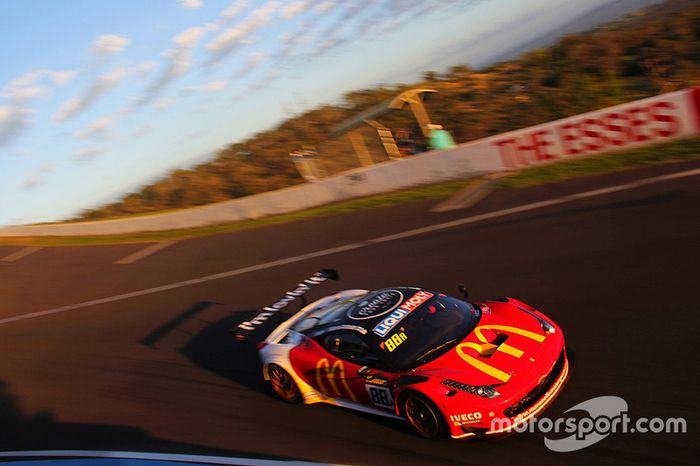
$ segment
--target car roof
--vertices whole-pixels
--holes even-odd
[[[406,317],[411,311],[416,309],[435,297],[444,297],[445,295],[431,290],[415,287],[402,286],[385,288],[372,291],[358,298],[349,306],[341,306],[334,314],[323,319],[325,322],[312,328],[305,333],[314,338],[319,338],[331,333],[340,331],[355,332],[369,343],[373,343],[384,338],[387,332],[391,330],[392,324]]]

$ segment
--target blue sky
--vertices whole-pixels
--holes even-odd
[[[204,159],[223,146],[270,127],[290,115],[339,98],[344,92],[380,83],[409,82],[436,63],[436,56],[462,42],[472,55],[455,57],[454,64],[482,59],[538,32],[534,26],[518,34],[508,34],[507,25],[534,15],[544,23],[563,22],[606,0],[571,1],[567,0],[287,0],[147,0],[3,0],[0,5],[3,40],[0,53],[0,225],[59,220],[113,200],[177,167],[185,167]]]

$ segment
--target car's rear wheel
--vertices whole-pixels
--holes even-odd
[[[289,403],[298,403],[302,401],[302,396],[292,376],[280,366],[275,364],[270,364],[268,371],[269,379],[272,387],[276,394],[285,401]]]
[[[441,413],[434,403],[424,396],[418,393],[411,392],[403,397],[402,409],[405,416],[416,433],[423,438],[432,439],[441,438],[447,435],[447,428],[445,422]]]

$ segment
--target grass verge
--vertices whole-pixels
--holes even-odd
[[[151,242],[167,240],[176,240],[229,232],[270,225],[286,223],[307,218],[331,215],[368,208],[383,207],[410,201],[444,197],[466,188],[476,180],[470,179],[417,187],[405,190],[334,203],[307,210],[285,214],[275,215],[254,219],[231,222],[190,229],[135,233],[120,235],[74,236],[0,237],[0,245],[51,246],[86,245]]]
[[[307,210],[255,219],[232,222],[191,229],[136,233],[120,235],[80,236],[52,237],[48,236],[28,237],[10,237],[0,238],[0,245],[53,246],[152,242],[166,240],[177,240],[285,223],[303,219],[337,214],[361,209],[390,206],[404,202],[444,197],[467,188],[477,180],[471,179],[417,187],[405,190],[335,203]],[[565,180],[571,178],[612,172],[672,162],[700,159],[700,138],[691,138],[612,154],[591,156],[565,160],[551,164],[526,168],[496,181],[497,188],[517,188]]]

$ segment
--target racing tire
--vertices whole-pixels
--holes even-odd
[[[298,387],[292,376],[280,366],[276,364],[270,364],[268,368],[268,374],[270,383],[277,396],[286,402],[294,404],[300,403],[302,401],[302,397]]]
[[[426,397],[416,392],[410,392],[403,397],[401,406],[403,414],[417,435],[427,439],[436,439],[446,437],[448,430],[443,415],[433,402]]]

